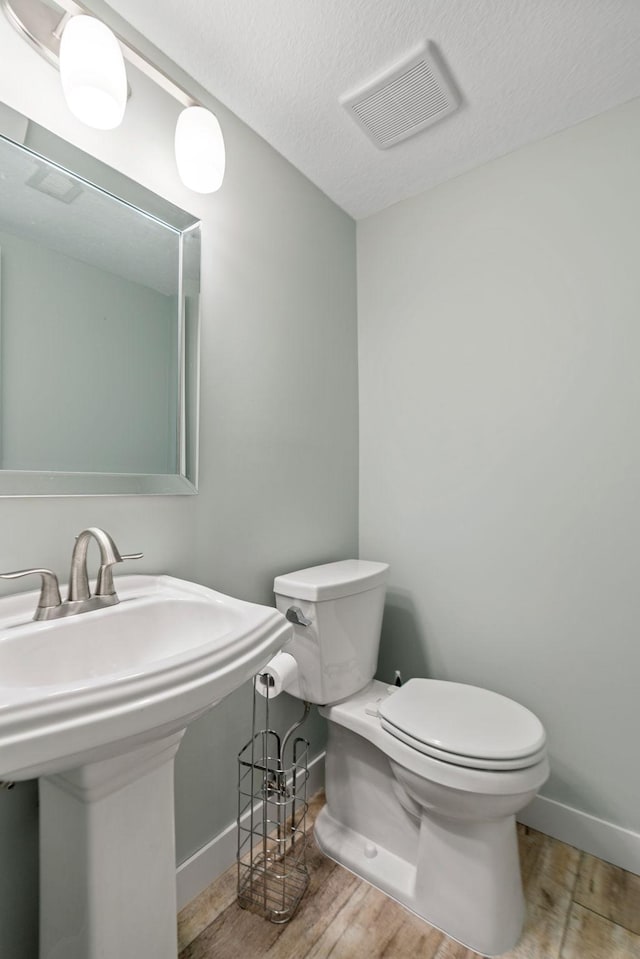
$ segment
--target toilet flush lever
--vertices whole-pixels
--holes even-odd
[[[287,620],[297,625],[308,627],[313,621],[305,616],[300,608],[296,606],[292,606],[287,611],[285,615]]]

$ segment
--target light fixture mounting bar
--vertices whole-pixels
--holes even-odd
[[[0,5],[8,20],[23,38],[46,59],[55,66],[59,68],[59,51],[61,30],[61,21],[66,21],[70,16],[81,15],[94,16],[89,10],[72,0],[56,0],[52,3],[41,0],[0,0]],[[198,105],[198,101],[157,67],[149,62],[142,54],[116,33],[125,59],[183,106],[186,107]]]

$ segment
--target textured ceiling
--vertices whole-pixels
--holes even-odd
[[[345,210],[358,219],[501,155],[560,130],[640,94],[640,3],[636,0],[179,0],[109,0],[110,6],[264,138]],[[340,106],[339,99],[404,58],[427,38],[436,43],[463,97],[462,109],[413,138],[387,150],[376,149]]]

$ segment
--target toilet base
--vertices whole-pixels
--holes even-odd
[[[325,855],[377,888],[393,899],[415,912],[411,902],[415,887],[416,868],[400,857],[367,839],[356,831],[338,822],[325,806],[319,814],[314,825],[314,833],[317,844]]]
[[[315,823],[315,837],[322,852],[461,944],[485,956],[498,956],[512,948],[520,937],[525,911],[519,867],[514,817],[488,822],[463,823],[423,816],[421,824],[417,864],[411,863],[338,821],[325,806]]]

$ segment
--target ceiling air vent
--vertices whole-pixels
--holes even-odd
[[[83,191],[82,187],[75,178],[71,178],[60,171],[47,165],[38,163],[38,169],[26,180],[25,184],[49,196],[68,204],[72,203]]]
[[[394,145],[410,137],[454,111],[460,102],[452,81],[447,75],[433,44],[427,41],[417,53],[353,93],[342,98],[341,103],[377,147],[384,149]]]

